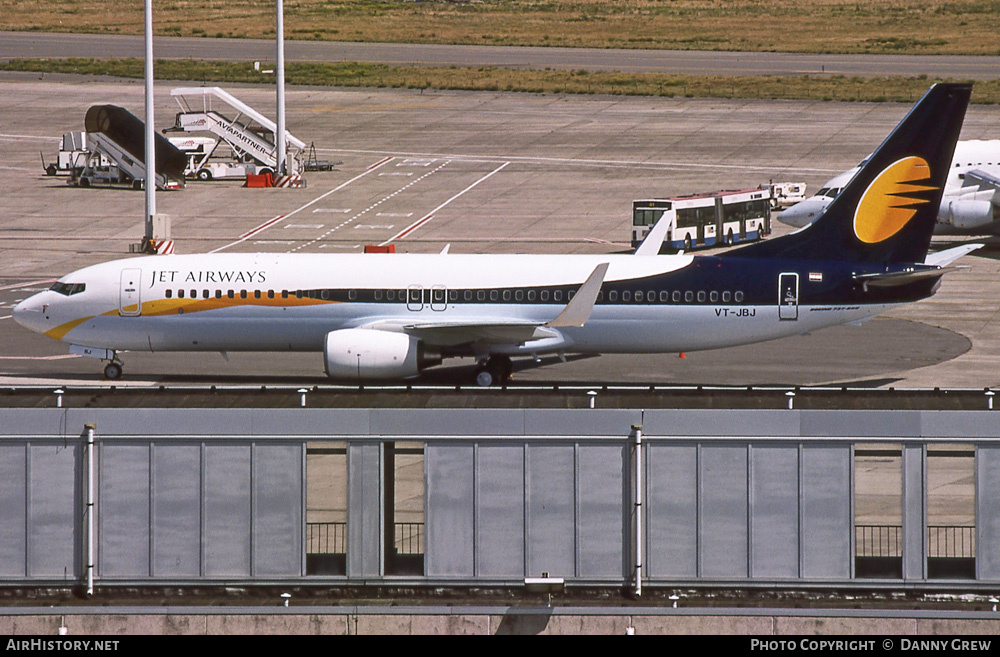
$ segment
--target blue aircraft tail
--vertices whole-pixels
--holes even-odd
[[[931,88],[884,141],[821,216],[804,230],[730,251],[725,256],[833,260],[876,263],[924,263],[933,232],[944,187],[971,93],[971,85],[963,83],[938,83]]]

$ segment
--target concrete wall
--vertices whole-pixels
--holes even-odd
[[[144,613],[135,609],[114,613],[28,613],[13,615],[0,610],[0,635],[56,636],[61,622],[68,630],[66,638],[96,636],[125,638],[129,635],[401,635],[578,634],[624,635],[631,626],[636,634],[748,635],[759,636],[856,635],[861,637],[927,635],[1000,635],[1000,616],[993,612],[971,612],[960,618],[956,612],[862,612],[844,616],[842,612],[811,612],[772,610],[765,613],[720,609],[707,613],[688,610],[588,610],[556,609],[551,614],[542,609],[486,609],[482,612],[464,608],[453,613],[439,608],[423,613],[394,613],[376,607],[370,611],[361,609],[342,612],[302,613],[292,610],[288,613],[244,612],[185,613],[179,610],[162,613]]]
[[[745,411],[554,409],[295,409],[57,408],[0,410],[0,503],[0,582],[73,584],[86,576],[87,527],[82,523],[90,455],[97,455],[96,583],[156,585],[255,582],[316,583],[320,578],[303,572],[305,444],[327,440],[347,445],[347,576],[327,576],[330,583],[371,585],[388,576],[382,551],[386,532],[383,445],[396,440],[425,444],[426,532],[424,572],[410,572],[414,582],[454,586],[512,586],[547,573],[573,584],[627,586],[634,582],[633,469],[632,427],[642,426],[643,583],[678,586],[713,584],[841,586],[873,586],[853,573],[852,448],[857,441],[903,444],[903,576],[878,575],[883,586],[901,583],[926,585],[926,444],[934,442],[974,445],[980,465],[976,474],[977,573],[962,588],[994,589],[1000,578],[1000,477],[997,415],[984,411]],[[96,428],[96,451],[86,449],[84,421]]]

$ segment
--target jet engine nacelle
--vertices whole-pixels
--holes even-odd
[[[942,203],[939,215],[939,221],[960,229],[971,229],[987,225],[996,221],[993,205],[990,200],[956,200]]]
[[[325,372],[331,377],[365,380],[376,379],[398,379],[416,375],[424,368],[441,362],[441,356],[426,349],[421,341],[407,334],[370,329],[344,329],[327,333],[324,343]]]

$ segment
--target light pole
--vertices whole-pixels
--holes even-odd
[[[145,192],[145,206],[144,237],[141,249],[147,252],[153,251],[154,219],[156,212],[155,198],[156,180],[154,118],[153,97],[153,59],[152,0],[145,0],[145,67],[144,71],[145,87],[145,163],[146,167]]]
[[[282,176],[287,174],[286,158],[285,119],[284,74],[283,13],[283,0],[276,0],[276,83],[277,105],[277,127],[275,136],[276,146],[276,176]]]

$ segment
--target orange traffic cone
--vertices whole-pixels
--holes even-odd
[[[678,355],[678,358],[686,359],[686,355],[684,352],[680,352]]]

